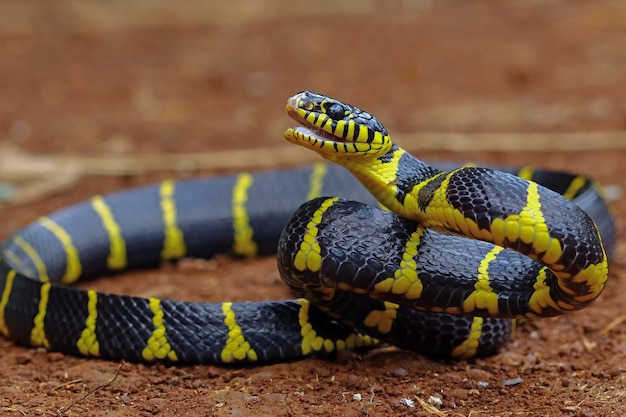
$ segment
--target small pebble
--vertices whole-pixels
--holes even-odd
[[[443,403],[441,399],[441,398],[434,396],[430,396],[427,402],[432,405],[437,406],[441,406]]]
[[[510,386],[517,385],[523,382],[523,379],[520,377],[510,379],[504,380],[502,382],[503,387],[504,386]]]
[[[356,401],[361,401],[362,397],[361,394],[357,393],[356,392],[353,396],[353,399]]]
[[[413,408],[415,407],[415,405],[414,401],[408,398],[402,398],[400,401],[400,403],[408,407]]]
[[[395,368],[392,372],[393,376],[398,377],[404,377],[408,376],[409,372],[407,369],[399,367],[400,368]]]

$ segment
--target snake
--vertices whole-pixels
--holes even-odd
[[[601,293],[608,277],[608,258],[616,242],[614,220],[600,184],[585,176],[527,167],[482,168],[473,165],[427,164],[395,144],[380,121],[364,110],[324,95],[305,90],[287,99],[286,111],[299,125],[285,130],[286,140],[314,151],[329,161],[307,167],[180,180],[165,180],[160,183],[93,197],[42,217],[11,235],[0,247],[0,335],[17,343],[80,356],[143,362],[190,363],[259,363],[292,360],[312,355],[331,356],[344,349],[365,349],[385,343],[433,357],[463,359],[494,354],[506,343],[518,321],[558,315],[588,307]],[[111,294],[71,286],[80,279],[153,267],[185,258],[209,258],[222,252],[241,257],[276,255],[280,275],[295,294],[292,300],[228,302],[192,302]]]

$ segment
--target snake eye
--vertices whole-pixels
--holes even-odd
[[[328,116],[332,119],[337,121],[343,119],[345,115],[344,108],[340,104],[334,103],[327,107],[326,112]]]

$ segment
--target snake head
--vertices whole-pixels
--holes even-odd
[[[289,98],[286,106],[287,114],[302,125],[285,130],[285,138],[291,142],[314,150],[327,159],[334,160],[354,155],[378,157],[388,152],[392,145],[391,140],[384,126],[372,115],[356,107],[323,95],[308,91],[303,91]]]

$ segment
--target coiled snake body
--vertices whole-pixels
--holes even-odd
[[[19,343],[80,355],[140,361],[197,362],[223,363],[273,361],[371,346],[382,341],[435,356],[463,358],[492,353],[506,341],[512,329],[512,319],[551,316],[586,307],[602,292],[607,276],[606,248],[611,250],[615,237],[613,220],[596,183],[584,177],[525,168],[513,171],[523,178],[501,171],[470,167],[441,171],[423,163],[392,143],[384,127],[375,118],[353,106],[310,92],[302,92],[288,99],[287,112],[304,126],[286,130],[287,140],[310,148],[343,167],[319,164],[309,168],[172,182],[101,196],[44,217],[9,237],[0,249],[0,334]],[[104,294],[65,286],[83,277],[132,268],[154,267],[163,261],[229,252],[245,257],[277,251],[280,274],[300,298],[275,302],[195,303]],[[378,209],[373,194],[387,210]]]

